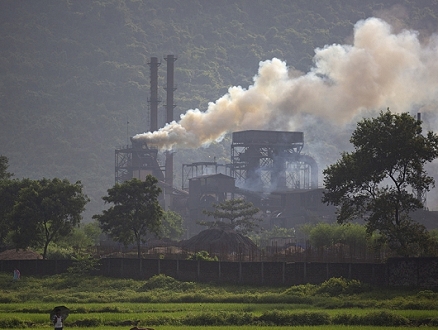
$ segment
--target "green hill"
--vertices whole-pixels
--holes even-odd
[[[175,94],[175,118],[189,109],[205,110],[209,102],[213,102],[226,93],[230,86],[249,87],[261,62],[275,57],[287,62],[288,66],[305,73],[311,69],[316,48],[337,43],[342,44],[351,42],[354,24],[359,20],[374,16],[384,18],[398,29],[409,28],[418,30],[421,38],[437,30],[438,3],[431,1],[399,0],[348,1],[220,0],[215,1],[201,0],[178,1],[98,0],[80,1],[58,0],[2,0],[0,6],[0,153],[9,158],[10,170],[18,177],[43,178],[56,177],[82,181],[91,200],[85,215],[86,222],[104,206],[100,199],[114,183],[114,148],[127,143],[129,136],[148,131],[149,59],[156,55],[162,63],[159,70],[160,86],[164,86],[166,74],[164,56],[172,53],[178,58],[175,64],[175,80],[177,87]],[[181,163],[204,161],[213,156],[220,162],[228,162],[229,150],[227,139],[221,143],[215,143],[210,150],[197,149],[177,152],[175,158],[175,174],[180,177]],[[342,146],[334,145],[334,140],[327,139],[323,148],[334,159],[348,142],[348,135]],[[165,91],[160,88],[160,95],[165,101]],[[160,115],[160,125],[164,125],[164,117]],[[311,139],[313,132],[305,132]]]

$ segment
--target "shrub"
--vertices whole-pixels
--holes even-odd
[[[72,257],[73,253],[73,249],[71,248],[67,248],[59,247],[54,244],[50,244],[48,248],[46,255],[46,259],[53,260],[70,260]]]
[[[345,279],[341,278],[330,278],[330,279],[322,283],[316,291],[317,293],[321,294],[326,294],[330,296],[336,296],[341,294],[345,292],[347,286],[347,282]]]
[[[141,292],[157,289],[162,289],[180,292],[182,291],[191,290],[195,288],[195,282],[182,282],[178,281],[171,277],[163,274],[159,274],[161,275],[156,275],[150,278],[142,287],[137,290]]]
[[[297,326],[320,325],[326,325],[330,324],[330,319],[327,313],[312,312],[296,313],[291,313],[283,311],[274,310],[274,311],[267,312],[261,315],[258,319],[259,322],[265,325],[286,326]]]
[[[431,290],[423,290],[419,292],[418,292],[417,296],[420,298],[424,298],[432,300],[434,300],[438,298],[438,293],[436,293]]]
[[[298,285],[292,286],[284,291],[284,294],[288,295],[292,295],[301,296],[301,297],[306,296],[313,295],[315,292],[318,286],[310,284],[306,284],[304,285]]]
[[[338,296],[342,294],[355,294],[365,292],[370,290],[370,286],[362,284],[359,280],[347,280],[341,277],[339,278],[331,278],[323,283],[317,288],[316,293],[329,295],[330,296]]]
[[[332,318],[332,323],[338,325],[359,325],[366,326],[364,325],[379,326],[406,326],[410,324],[410,321],[406,318],[400,315],[395,314],[385,311],[366,314],[361,316],[348,314],[341,314],[337,315]]]
[[[431,326],[438,326],[438,317],[434,318],[432,318],[429,323],[428,325]]]
[[[18,302],[18,300],[11,295],[5,295],[3,292],[1,297],[0,295],[0,304],[5,304],[9,303]]]
[[[211,257],[207,251],[199,251],[194,254],[190,255],[187,259],[188,260],[193,260],[210,261],[218,261],[218,257],[217,256]]]
[[[29,325],[31,325],[31,322],[29,322],[19,319],[15,317],[10,318],[1,320],[0,321],[0,328],[4,329],[11,328],[25,328]]]
[[[100,265],[100,261],[98,259],[94,258],[91,256],[76,256],[74,259],[72,266],[70,266],[67,270],[68,273],[72,275],[78,276],[82,276],[87,274],[91,274],[94,271],[98,270]]]
[[[395,314],[385,311],[377,312],[367,314],[362,317],[363,325],[384,326],[406,326],[410,323],[408,319],[400,315]]]

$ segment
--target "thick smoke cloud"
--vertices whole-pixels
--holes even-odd
[[[285,62],[276,58],[261,62],[253,84],[246,89],[241,87],[231,87],[226,94],[215,102],[210,104],[205,112],[198,110],[189,110],[176,122],[169,123],[158,131],[139,134],[134,137],[162,149],[196,148],[220,139],[229,132],[252,129],[305,131],[310,122],[323,121],[339,127],[345,127],[371,111],[385,110],[388,106],[393,112],[426,111],[435,111],[438,98],[438,44],[436,36],[430,38],[428,44],[420,44],[417,32],[405,30],[395,35],[388,24],[378,18],[372,18],[356,23],[354,31],[354,41],[352,45],[330,45],[315,51],[314,66],[306,75],[294,75]]]

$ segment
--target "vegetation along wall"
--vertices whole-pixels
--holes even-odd
[[[438,286],[438,258],[398,258],[390,259],[385,263],[319,263],[297,262],[292,263],[284,262],[223,262],[180,260],[113,258],[100,259],[100,269],[94,274],[111,277],[142,279],[146,279],[159,274],[165,274],[181,281],[193,281],[223,283],[235,283],[251,285],[263,285],[286,286],[310,283],[315,284],[321,283],[332,277],[342,277],[348,279],[354,279],[377,286],[413,286],[429,288]],[[68,260],[39,260],[0,260],[0,271],[12,273],[14,268],[18,268],[23,276],[36,275],[51,275],[65,273],[74,261]]]

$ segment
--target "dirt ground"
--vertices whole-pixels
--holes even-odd
[[[0,260],[27,260],[38,259],[42,259],[41,255],[33,251],[29,250],[18,250],[13,249],[9,250],[6,250],[2,252],[0,252]]]

